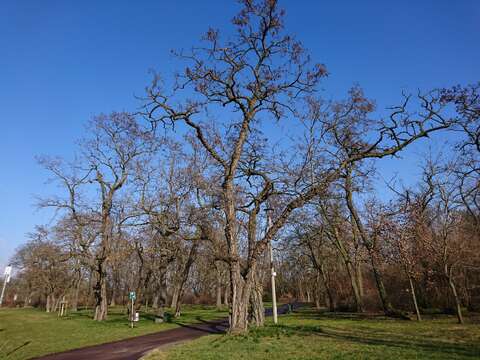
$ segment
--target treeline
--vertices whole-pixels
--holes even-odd
[[[188,65],[169,82],[155,75],[136,114],[116,113],[93,118],[72,162],[42,156],[40,163],[49,171],[63,196],[39,199],[38,206],[56,210],[56,225],[38,228],[13,259],[18,271],[12,291],[21,295],[16,300],[28,304],[42,304],[50,311],[65,295],[71,306],[93,304],[96,321],[106,319],[109,304],[125,304],[127,291],[137,291],[137,305],[173,306],[179,314],[181,303],[187,300],[229,305],[231,332],[244,332],[250,324],[263,325],[263,299],[269,296],[268,285],[269,272],[268,245],[273,244],[281,298],[313,301],[332,310],[366,311],[382,309],[388,316],[407,318],[410,310],[419,317],[426,308],[453,308],[461,323],[463,306],[474,310],[478,306],[479,268],[479,153],[480,84],[433,90],[412,96],[404,95],[397,106],[380,111],[358,86],[352,88],[343,100],[326,100],[318,91],[328,72],[323,64],[313,63],[301,43],[284,31],[284,12],[275,1],[243,1],[241,10],[233,20],[233,31],[221,36],[218,30],[211,29],[202,37],[201,46],[175,54]],[[377,159],[389,158],[391,162],[413,143],[430,141],[439,131],[453,139],[442,160],[424,160],[423,175],[416,186],[407,187],[391,182],[391,200],[373,186]]]
[[[284,248],[290,250],[283,253],[281,274],[289,274],[285,279],[282,275],[283,290],[304,301],[315,302],[318,307],[327,305],[330,311],[384,311],[386,315],[410,319],[409,311],[420,321],[422,313],[455,313],[459,322],[463,322],[462,309],[466,308],[470,311],[480,311],[480,221],[478,205],[478,175],[470,177],[470,157],[460,160],[444,163],[430,159],[425,161],[420,182],[410,188],[391,189],[395,195],[392,200],[382,202],[374,196],[365,196],[362,202],[352,200],[369,190],[368,179],[371,173],[360,169],[348,168],[338,182],[332,185],[329,192],[319,198],[296,216],[282,244]]]

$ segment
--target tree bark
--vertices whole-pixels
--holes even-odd
[[[416,295],[415,289],[412,277],[410,275],[409,277],[409,281],[412,298],[416,315],[418,321],[421,321],[421,316],[418,305]]]
[[[74,312],[78,310],[78,306],[80,290],[82,278],[82,274],[80,269],[76,269],[76,277],[72,296],[71,305],[71,311],[75,311]]]
[[[461,304],[456,287],[456,286],[453,279],[452,272],[453,271],[452,267],[448,268],[449,267],[445,266],[445,274],[455,302],[455,308],[456,312],[457,320],[459,324],[463,324],[464,322],[461,308]]]
[[[176,290],[176,299],[174,296],[175,304],[175,317],[180,316],[180,308],[184,290],[185,283],[187,282],[190,271],[196,257],[198,246],[198,241],[194,241],[190,249],[187,260],[183,269],[181,278]],[[173,308],[173,303],[172,306]]]
[[[252,322],[255,326],[259,327],[264,325],[265,315],[265,309],[263,303],[263,287],[261,282],[256,273],[256,270],[254,270],[253,280],[253,284],[250,299],[250,318]]]
[[[224,288],[224,302],[223,302],[225,306],[229,306],[230,292],[230,286],[228,283]]]
[[[94,288],[95,304],[94,321],[101,321],[106,320],[107,316],[108,309],[107,288],[107,274],[102,262],[100,262],[96,270],[97,274],[97,281]]]
[[[357,312],[364,312],[363,301],[363,291],[361,288],[361,281],[359,281],[358,272],[356,268],[354,268],[351,255],[349,253],[340,237],[339,229],[336,220],[331,220],[331,216],[327,212],[324,205],[321,205],[321,209],[324,217],[328,222],[332,230],[332,235],[330,235],[331,240],[340,255],[342,259],[348,274],[354,298],[355,304],[355,308]],[[310,250],[313,254],[313,250],[311,247]]]
[[[222,288],[223,288],[221,272],[217,264],[216,266],[216,308],[219,309],[222,307]]]
[[[375,259],[375,255],[373,251],[369,250],[368,252],[370,257],[370,260],[378,292],[381,302],[382,308],[386,316],[391,316],[396,313],[393,308],[393,307],[387,297],[387,293],[384,285],[382,276],[379,270]]]
[[[355,302],[356,311],[361,313],[364,312],[363,298],[362,295],[361,285],[359,285],[358,273],[356,271],[353,267],[351,262],[347,261],[345,264],[347,268],[347,273],[348,273]]]
[[[252,273],[250,272],[244,277],[242,276],[240,264],[238,261],[233,261],[230,265],[230,301],[231,305],[230,310],[230,325],[229,332],[235,334],[245,333],[248,329],[248,311],[252,285]]]

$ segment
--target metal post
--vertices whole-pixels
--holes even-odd
[[[275,281],[276,273],[274,267],[273,249],[272,246],[271,241],[269,241],[270,264],[271,270],[271,281],[272,301],[272,305],[273,321],[276,325],[278,321],[277,316],[277,311],[276,290]],[[270,229],[272,225],[272,221],[271,216],[269,209],[268,208],[267,213],[268,229]]]

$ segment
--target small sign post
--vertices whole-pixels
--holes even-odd
[[[130,313],[131,327],[132,329],[134,326],[135,317],[134,308],[134,302],[136,298],[136,293],[133,291],[132,290],[129,294],[129,298],[131,301],[131,309]]]

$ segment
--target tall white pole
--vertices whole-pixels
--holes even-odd
[[[4,279],[2,289],[0,296],[0,306],[2,306],[6,285],[9,281],[10,279],[12,268],[9,264],[5,269],[4,275]]]
[[[0,297],[0,306],[2,306],[4,294],[6,286],[7,280],[7,276],[4,276],[4,278],[3,285]]]
[[[269,241],[270,264],[271,270],[271,280],[272,302],[272,308],[273,318],[274,324],[277,324],[278,320],[277,315],[277,311],[276,290],[275,281],[276,273],[274,267],[273,249],[272,246],[271,241]],[[267,210],[268,229],[270,229],[272,225],[272,221],[270,211]]]

